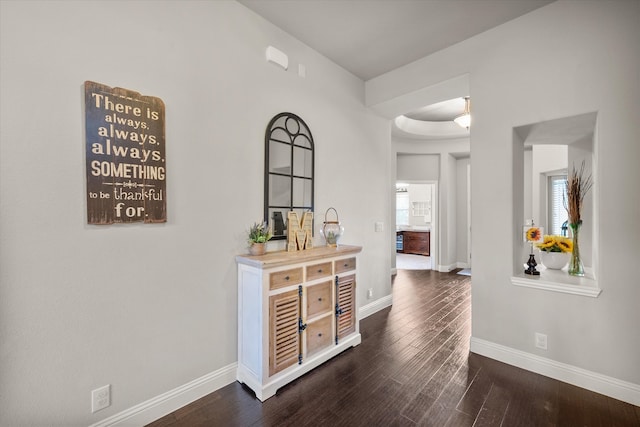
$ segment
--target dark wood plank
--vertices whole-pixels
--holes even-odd
[[[468,376],[474,376],[472,367],[471,369],[466,362],[462,363],[456,372],[451,376],[451,369],[460,364],[453,359],[451,359],[443,366],[442,373],[437,374],[442,377],[438,382],[434,383],[432,387],[439,387],[440,384],[444,384],[445,376],[449,375],[451,378],[449,382],[443,386],[442,391],[437,397],[418,423],[421,425],[429,424],[427,425],[441,426],[446,425],[455,410],[456,403],[460,400],[467,388]]]
[[[479,369],[478,374],[473,379],[469,387],[466,392],[458,403],[456,409],[461,412],[473,417],[475,419],[479,413],[491,389],[492,382],[486,369]]]
[[[489,427],[498,425],[502,425],[503,420],[510,402],[510,392],[507,390],[495,384],[494,383],[476,419],[475,427]]]
[[[475,422],[475,418],[454,409],[451,413],[449,419],[443,427],[472,427]]]
[[[402,412],[404,416],[414,421],[419,422],[430,409],[454,375],[465,362],[467,356],[467,352],[461,344],[463,337],[459,334],[455,334],[438,352],[431,362],[424,366],[419,376],[413,381],[407,384],[410,389],[419,390],[418,394],[405,405]]]
[[[403,427],[424,426],[475,427],[490,426],[526,427],[537,426],[592,426],[640,427],[640,408],[635,406],[474,354],[469,353],[471,314],[471,277],[433,271],[401,271],[393,280],[393,305],[362,320],[360,326],[363,342],[280,389],[276,395],[264,402],[258,401],[249,389],[238,383],[233,383],[182,408],[150,424],[151,427],[247,426],[251,427],[348,426],[394,426]]]
[[[608,409],[611,416],[611,425],[632,425],[633,422],[636,422],[639,427],[640,425],[640,417],[637,416],[633,406],[612,398],[606,397],[607,402],[609,407]],[[636,407],[638,410],[638,414],[640,414],[640,408]]]

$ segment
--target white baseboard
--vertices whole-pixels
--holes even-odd
[[[392,305],[392,295],[387,295],[387,296],[380,298],[376,300],[371,303],[359,308],[359,318],[362,319],[367,317],[383,309]]]
[[[438,265],[437,267],[437,271],[446,273],[450,272],[456,268],[456,264],[452,264],[448,265]]]
[[[174,389],[139,404],[91,425],[90,427],[120,427],[143,426],[152,422],[200,398],[236,381],[238,363],[234,363],[216,371],[212,372]]]
[[[464,269],[469,268],[469,264],[465,262],[457,262],[456,264],[456,268],[460,268]]]
[[[480,339],[472,337],[470,345],[471,352],[478,354],[533,372],[583,388],[635,405],[640,407],[640,385],[631,383],[573,366],[504,346]]]

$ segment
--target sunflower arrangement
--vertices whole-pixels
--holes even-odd
[[[571,253],[573,249],[573,243],[571,239],[562,236],[556,235],[545,235],[542,242],[536,244],[536,247],[542,251],[549,252],[562,252]]]

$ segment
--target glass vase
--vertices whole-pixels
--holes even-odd
[[[584,266],[580,257],[579,244],[579,236],[581,225],[581,221],[577,223],[568,224],[572,232],[573,249],[571,255],[569,263],[568,270],[569,275],[577,276],[581,277],[585,275],[584,270]]]

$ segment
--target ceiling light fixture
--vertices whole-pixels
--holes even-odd
[[[454,117],[454,122],[459,125],[459,126],[467,129],[468,130],[470,126],[471,121],[470,108],[470,98],[468,97],[464,97],[465,103],[465,108],[463,114],[455,118]]]

